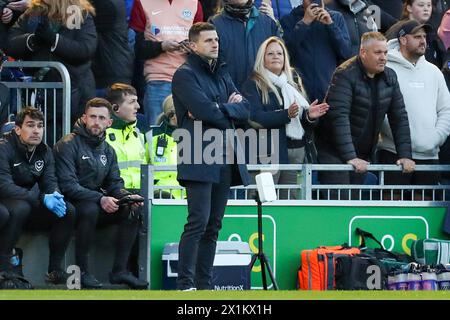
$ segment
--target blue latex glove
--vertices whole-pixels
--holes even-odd
[[[56,191],[52,193],[54,194],[45,194],[44,199],[44,205],[51,211],[61,218],[62,217],[66,214],[66,207],[65,203],[63,199],[63,195],[62,195]]]

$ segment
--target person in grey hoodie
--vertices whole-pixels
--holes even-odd
[[[393,39],[388,42],[388,59],[387,66],[391,68],[396,72],[408,115],[410,129],[412,150],[412,157],[416,164],[439,164],[438,158],[439,148],[445,141],[450,132],[450,95],[443,75],[437,67],[425,59],[426,41],[427,34],[432,28],[428,25],[424,25],[414,20],[409,20],[402,24],[399,29],[397,39]],[[386,172],[385,177],[386,184],[398,184],[407,185],[412,184],[429,185],[438,184],[440,174],[432,172],[419,172],[408,174],[393,172]],[[390,128],[386,118],[381,130],[381,135],[378,147],[379,151],[379,162],[387,164],[394,163],[397,158]]]

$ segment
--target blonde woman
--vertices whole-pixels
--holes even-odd
[[[310,104],[307,99],[300,80],[295,82],[293,76],[293,70],[290,65],[288,53],[282,40],[277,37],[271,37],[262,43],[257,54],[253,73],[243,86],[242,92],[250,103],[250,123],[254,128],[277,129],[279,137],[278,141],[273,141],[270,132],[265,138],[259,130],[259,139],[267,139],[267,153],[262,149],[258,151],[258,163],[266,163],[270,161],[281,164],[298,164],[304,162],[305,154],[305,145],[310,137],[311,129],[317,122],[318,118],[326,114],[329,108],[328,104],[324,103],[319,104],[317,100]],[[297,175],[296,171],[281,171],[274,176],[275,183],[282,184],[297,184]],[[282,192],[279,198],[286,198],[286,192]],[[291,194],[290,198],[295,198],[295,194]]]

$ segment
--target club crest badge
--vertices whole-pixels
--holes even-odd
[[[43,160],[39,160],[35,162],[35,169],[39,172],[43,169],[44,165],[44,161]]]
[[[100,160],[104,166],[106,166],[107,160],[107,159],[106,155],[101,155],[100,158]]]
[[[192,11],[188,9],[184,9],[181,14],[183,19],[186,20],[192,20],[193,18],[193,13]]]

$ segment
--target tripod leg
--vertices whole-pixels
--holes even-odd
[[[255,263],[258,257],[258,256],[257,254],[253,254],[251,259],[250,266],[250,270],[252,270]]]
[[[261,255],[261,264],[263,264],[262,260],[263,262],[264,260],[264,264],[267,268],[269,275],[274,287],[274,290],[278,290],[278,286],[275,278],[271,269],[271,267],[267,258],[264,253],[262,254]]]
[[[264,257],[261,253],[259,256],[259,257],[261,269],[262,277],[263,286],[264,290],[267,290],[267,280],[265,270],[265,266],[266,266],[265,262],[263,258]]]

